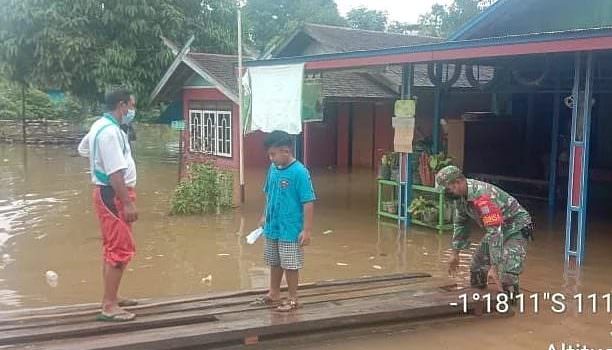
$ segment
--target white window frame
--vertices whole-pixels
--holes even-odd
[[[189,110],[189,148],[190,152],[201,152],[202,138],[203,140],[202,129],[202,122],[203,116],[201,110]]]
[[[232,124],[232,113],[229,111],[217,111],[216,118],[216,132],[215,139],[217,148],[216,149],[216,155],[231,158],[232,156],[233,141]]]
[[[202,129],[202,140],[203,138],[202,148],[201,152],[211,155],[216,155],[215,151],[216,139],[216,126],[217,120],[216,111],[210,110],[203,110],[202,113],[203,118]]]
[[[199,153],[203,153],[220,157],[231,158],[233,153],[232,111],[205,110],[197,109],[189,109],[189,116],[190,152]],[[196,137],[199,136],[199,141]]]

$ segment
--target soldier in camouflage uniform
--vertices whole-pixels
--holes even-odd
[[[527,240],[532,237],[532,220],[530,214],[520,205],[516,199],[494,185],[476,180],[465,178],[460,169],[454,166],[447,166],[438,172],[436,176],[436,184],[445,188],[448,195],[456,200],[456,208],[453,221],[454,231],[452,241],[453,255],[451,256],[449,272],[454,273],[458,267],[459,259],[459,251],[469,246],[469,232],[466,219],[469,217],[485,230],[485,235],[481,241],[479,248],[473,256],[470,270],[471,280],[471,286],[484,289],[487,285],[487,277],[496,283],[499,291],[519,293],[519,276],[523,269],[523,263],[526,256]]]

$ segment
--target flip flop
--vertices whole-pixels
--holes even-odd
[[[282,313],[291,312],[299,309],[303,306],[296,300],[291,299],[276,308],[277,313],[278,312],[284,312]]]
[[[276,306],[281,304],[281,300],[280,299],[276,300],[267,295],[256,298],[253,302],[252,302],[248,305],[253,306]]]
[[[129,307],[138,305],[138,301],[132,299],[126,298],[121,298],[120,300],[119,298],[118,305],[120,307]]]
[[[97,321],[106,322],[126,322],[134,320],[136,316],[135,314],[125,311],[121,311],[113,314],[109,314],[102,312],[97,315],[96,319]]]

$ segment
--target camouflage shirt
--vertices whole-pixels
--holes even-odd
[[[484,228],[486,234],[482,241],[487,242],[493,237],[501,233],[503,237],[498,244],[491,245],[489,249],[503,249],[503,242],[509,238],[518,235],[522,229],[531,224],[531,216],[519,203],[515,198],[494,185],[473,179],[467,179],[467,197],[457,200],[453,225],[454,229],[452,244],[453,249],[463,249],[469,246],[469,232],[466,219],[469,217],[476,221],[480,227]],[[501,252],[492,255],[501,257]]]

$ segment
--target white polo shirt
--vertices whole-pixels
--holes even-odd
[[[108,176],[120,170],[125,170],[124,175],[124,180],[127,187],[135,187],[137,177],[135,163],[133,159],[127,135],[120,128],[118,123],[109,114],[105,114],[105,116],[97,120],[91,127],[89,131],[81,141],[78,147],[79,154],[84,157],[90,158],[90,170],[92,183],[96,185],[110,185],[109,183],[105,183],[96,175],[95,170]],[[91,159],[94,155],[96,159]]]

